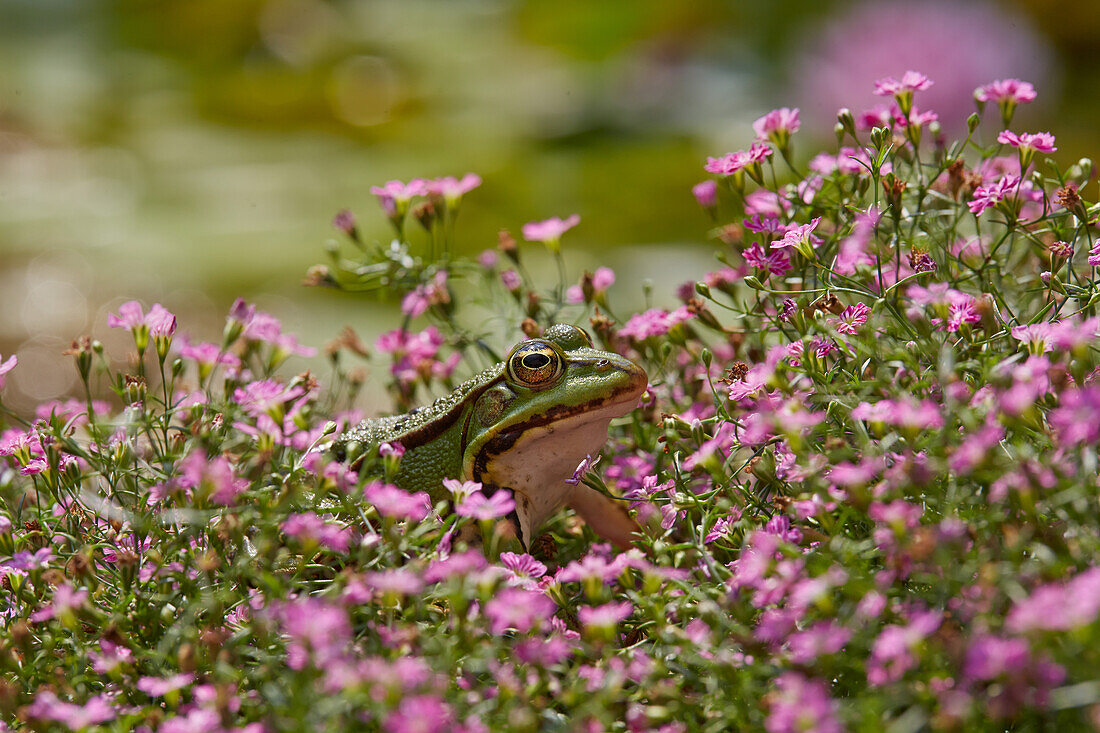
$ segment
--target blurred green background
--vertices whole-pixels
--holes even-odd
[[[1019,130],[1054,130],[1064,161],[1096,153],[1100,10],[1094,0],[851,2],[810,1],[508,0],[0,0],[0,354],[18,353],[22,367],[11,375],[5,401],[20,408],[73,389],[74,369],[58,356],[73,337],[90,332],[123,354],[125,339],[105,328],[105,314],[126,299],[163,302],[196,338],[215,339],[232,298],[243,295],[278,316],[307,343],[318,348],[348,322],[368,338],[396,324],[395,305],[300,286],[306,267],[321,261],[333,214],[344,206],[355,211],[366,238],[385,239],[389,230],[367,189],[386,180],[479,172],[486,182],[464,203],[458,234],[460,248],[470,253],[495,245],[497,230],[553,215],[582,214],[582,225],[566,238],[567,260],[574,270],[606,263],[619,272],[614,298],[640,305],[641,281],[651,278],[660,302],[670,302],[672,286],[706,271],[712,261],[707,222],[690,195],[705,157],[747,145],[753,119],[776,106],[801,106],[804,120],[795,151],[804,158],[830,142],[836,108],[872,106],[871,80],[918,68],[937,82],[917,103],[938,110],[946,130],[957,129],[971,110],[975,85],[1013,75],[1036,83],[1040,95],[1018,118]]]

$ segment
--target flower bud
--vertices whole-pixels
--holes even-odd
[[[839,109],[837,115],[838,124],[842,126],[845,131],[854,138],[856,137],[855,121],[852,112],[847,107]]]

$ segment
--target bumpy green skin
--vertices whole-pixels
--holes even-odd
[[[366,420],[342,435],[336,442],[335,447],[343,450],[353,462],[367,452],[375,452],[382,443],[399,443],[406,449],[394,482],[407,491],[427,491],[434,502],[442,498],[442,479],[463,476],[462,444],[464,428],[480,394],[502,376],[504,366],[502,362],[484,370],[461,384],[451,393],[441,397],[431,404],[406,414]]]
[[[394,483],[405,490],[427,492],[433,501],[450,497],[442,485],[443,478],[467,478],[498,486],[494,478],[481,470],[488,458],[507,450],[523,434],[543,433],[557,421],[594,411],[628,393],[637,393],[645,384],[645,372],[618,354],[593,349],[590,337],[583,331],[565,324],[549,327],[542,339],[560,347],[564,366],[559,381],[539,389],[528,388],[510,377],[505,361],[488,368],[428,406],[403,415],[367,420],[338,438],[333,445],[336,451],[356,466],[364,455],[375,453],[383,442],[400,443],[405,449]],[[599,444],[586,449],[593,454],[599,450]],[[552,437],[546,450],[555,450]]]

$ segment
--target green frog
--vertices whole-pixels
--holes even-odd
[[[542,337],[525,340],[514,347],[504,361],[482,371],[430,405],[402,415],[366,420],[336,440],[336,454],[358,466],[368,451],[376,451],[382,443],[400,443],[405,449],[394,483],[408,491],[425,490],[434,501],[450,497],[441,484],[444,477],[480,481],[487,495],[503,487],[513,492],[516,506],[511,519],[522,544],[528,548],[540,525],[561,506],[569,505],[601,536],[627,548],[637,527],[622,503],[571,479],[585,457],[596,454],[607,440],[610,420],[630,413],[649,383],[645,369],[615,353],[596,349],[587,331],[560,323],[548,328]]]

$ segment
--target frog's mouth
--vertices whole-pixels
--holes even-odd
[[[520,539],[528,548],[540,524],[568,501],[575,487],[565,481],[572,478],[580,463],[590,454],[596,453],[606,441],[610,421],[631,411],[647,385],[644,380],[639,387],[635,384],[610,396],[595,408],[590,404],[578,406],[556,406],[534,416],[523,424],[493,437],[484,444],[475,459],[471,473],[474,481],[510,489],[514,492]]]

